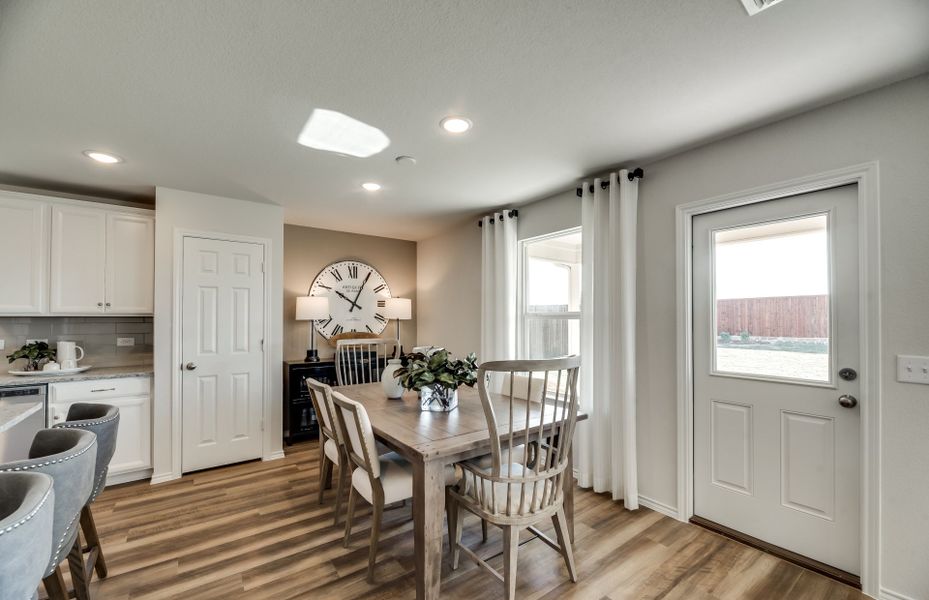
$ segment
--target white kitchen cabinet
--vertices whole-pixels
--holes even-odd
[[[151,379],[147,377],[128,378],[57,383],[49,384],[48,407],[49,426],[65,421],[71,405],[78,402],[109,404],[119,408],[120,420],[115,451],[109,467],[107,486],[150,477],[152,464],[151,423]]]
[[[0,262],[0,315],[39,315],[48,312],[48,265],[50,213],[48,204],[17,194],[0,192],[0,254],[3,258]]]
[[[50,290],[51,294],[50,310],[51,314],[84,315],[99,315],[105,312],[105,282],[107,213],[99,209],[70,205],[54,205],[52,209],[51,266]]]
[[[67,204],[52,206],[51,263],[50,287],[51,293],[50,313],[69,315],[130,314],[153,314],[154,250],[154,219],[147,214]]]
[[[109,212],[107,216],[106,237],[105,311],[109,314],[153,314],[154,254],[154,219],[148,216],[135,214]]]

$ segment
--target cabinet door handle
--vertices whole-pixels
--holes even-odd
[[[111,303],[110,302],[106,302],[105,305],[107,307],[111,307]]]
[[[101,302],[98,302],[97,305],[98,307],[102,307],[105,305]]]
[[[105,392],[112,391],[116,391],[115,387],[111,388],[106,388],[92,389],[91,391],[92,393]]]

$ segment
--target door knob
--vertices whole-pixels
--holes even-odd
[[[189,362],[185,364],[185,369],[191,371],[196,370],[197,366],[194,362]]]
[[[837,399],[840,405],[845,408],[854,408],[858,403],[857,399],[853,395],[843,394]]]

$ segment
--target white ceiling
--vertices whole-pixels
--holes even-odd
[[[0,182],[150,198],[156,185],[284,205],[287,222],[410,239],[422,239],[483,208],[526,202],[572,186],[577,178],[609,166],[644,161],[771,120],[929,70],[929,3],[924,0],[787,0],[751,18],[738,0],[661,1],[638,0],[304,1],[5,0],[0,3]],[[367,159],[343,157],[299,146],[295,140],[315,107],[338,110],[382,129],[393,142],[383,153]],[[438,128],[439,119],[450,113],[467,115],[476,124],[470,134],[453,139]],[[126,158],[126,164],[103,168],[80,155],[87,148],[112,151]],[[371,179],[385,186],[378,194],[365,193],[358,185]],[[417,166],[399,166],[392,159],[401,153],[416,156]]]

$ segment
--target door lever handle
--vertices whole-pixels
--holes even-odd
[[[854,408],[858,403],[857,399],[853,395],[843,394],[837,399],[840,405],[845,408]]]

